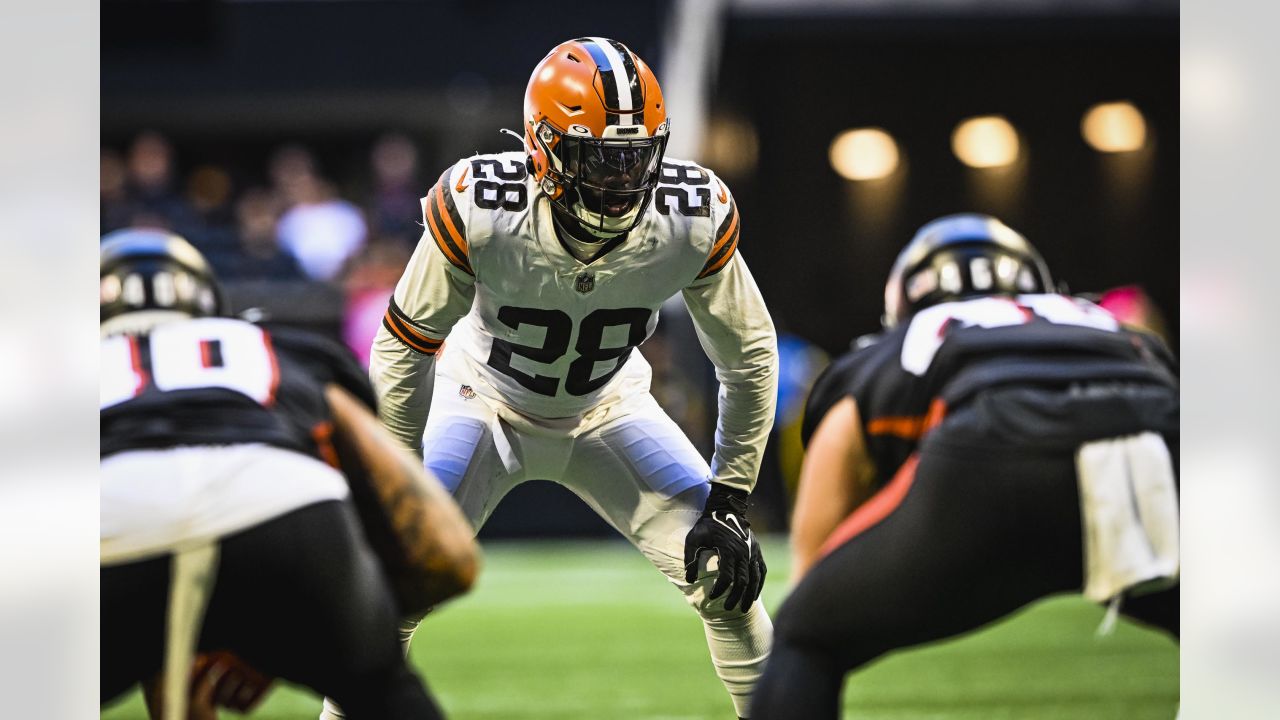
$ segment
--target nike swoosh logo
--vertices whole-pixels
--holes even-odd
[[[718,197],[719,202],[723,204],[728,201],[728,196],[727,191],[723,184],[717,178],[717,182],[720,187],[720,191]]]
[[[750,540],[750,532],[743,529],[743,528],[734,514],[726,514],[723,519],[713,512],[712,517],[714,521],[730,530],[741,540],[749,546]],[[731,527],[725,520],[725,519],[733,522]]]
[[[465,181],[469,168],[464,168],[464,171],[462,175],[459,179],[455,186],[455,190],[460,193],[465,191],[467,187]]]

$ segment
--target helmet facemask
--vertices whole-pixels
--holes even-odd
[[[1041,255],[1024,237],[995,218],[977,213],[960,213],[939,218],[923,226],[900,253],[891,270],[885,290],[885,313],[881,319],[885,327],[894,327],[922,309],[939,303],[989,295],[1011,295],[1059,291]]]
[[[550,150],[548,156],[551,160],[548,176],[564,192],[550,193],[553,205],[589,233],[599,237],[612,237],[631,230],[638,224],[659,181],[661,160],[665,150],[667,134],[630,139],[593,137],[562,133],[544,121],[538,128],[538,137]],[[624,131],[630,129],[624,126],[616,129]]]

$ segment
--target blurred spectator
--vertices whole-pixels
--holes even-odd
[[[386,311],[390,297],[409,259],[410,244],[407,238],[390,236],[371,241],[352,263],[345,282],[347,301],[343,325],[343,339],[364,366],[368,366],[371,344]]]
[[[276,226],[279,215],[279,202],[272,193],[263,188],[252,188],[245,192],[235,205],[235,212],[237,224],[238,244],[231,252],[210,253],[210,259],[221,276],[230,279],[265,279],[296,280],[304,278],[296,259],[282,248],[277,239]]]
[[[281,195],[289,203],[296,202],[295,198],[302,194],[302,186],[306,180],[316,175],[315,161],[309,150],[297,144],[288,144],[278,149],[272,157],[268,169],[274,191]]]
[[[195,216],[185,201],[173,188],[174,163],[172,147],[167,139],[153,131],[147,131],[137,137],[130,148],[128,156],[128,174],[127,225],[167,228],[186,234],[195,224]]]
[[[102,234],[125,227],[129,221],[129,210],[127,206],[127,172],[124,160],[118,152],[104,148],[100,154],[100,229]]]
[[[276,234],[282,246],[294,256],[307,276],[317,280],[334,280],[341,272],[345,264],[365,243],[367,230],[363,215],[355,205],[337,196],[333,187],[318,175],[313,158],[307,150],[298,146],[287,146],[276,153],[271,164],[271,175],[278,191],[283,196],[288,207],[277,223]]]
[[[415,222],[421,217],[420,198],[426,193],[418,176],[418,152],[412,141],[401,133],[388,133],[378,138],[371,151],[371,164],[374,175],[373,197],[370,202],[370,223],[374,232],[383,235],[416,238],[420,230]]]
[[[192,207],[207,227],[223,227],[231,225],[233,221],[232,210],[233,183],[230,175],[226,169],[215,165],[201,165],[191,172],[187,179],[186,196]]]

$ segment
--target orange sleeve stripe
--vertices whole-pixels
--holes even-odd
[[[443,343],[443,338],[438,339],[433,337],[423,330],[419,329],[409,315],[404,312],[399,306],[393,296],[389,299],[388,312],[396,324],[428,346],[437,345]]]
[[[925,416],[883,416],[869,420],[866,427],[867,433],[871,435],[892,435],[903,439],[912,440],[920,438],[924,432]]]
[[[469,249],[464,236],[455,225],[448,208],[446,206],[443,195],[449,192],[447,184],[437,184],[435,191],[439,217],[441,218],[453,241],[463,257],[469,259]]]
[[[392,312],[389,308],[383,319],[383,324],[389,332],[409,348],[422,354],[433,355],[438,351],[443,342],[442,340],[433,340],[411,328]]]
[[[733,205],[730,216],[721,225],[722,232],[712,247],[709,257],[696,278],[700,279],[710,276],[724,268],[735,251],[740,233],[739,216],[736,205]]]
[[[738,234],[735,233],[728,247],[723,251],[721,256],[717,258],[713,258],[698,276],[699,279],[713,275],[717,273],[725,267],[735,254],[736,246],[738,242]]]
[[[870,419],[866,425],[866,432],[870,435],[890,435],[909,440],[917,440],[934,427],[938,425],[946,414],[946,403],[940,398],[935,398],[932,402],[927,413],[919,416],[883,416]]]
[[[445,234],[441,232],[436,215],[436,207],[432,200],[432,194],[429,194],[424,205],[425,215],[431,235],[439,248],[451,264],[469,274],[474,275],[469,263],[447,240]]]
[[[400,317],[391,309],[388,310],[396,324],[404,330],[406,334],[411,335],[416,340],[427,346],[437,346],[444,341],[441,339],[435,339],[414,327],[402,317]]]
[[[713,256],[726,244],[736,231],[739,221],[739,213],[734,205],[728,226],[714,244],[711,254]]]

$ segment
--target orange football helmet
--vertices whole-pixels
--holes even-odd
[[[534,177],[561,216],[573,221],[596,236],[609,237],[625,232],[637,225],[658,183],[661,162],[670,128],[658,81],[646,63],[619,41],[590,36],[557,45],[534,69],[525,93],[524,106],[525,124],[524,139]]]

